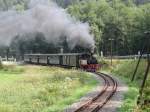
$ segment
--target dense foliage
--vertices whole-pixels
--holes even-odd
[[[4,10],[2,11],[6,10],[13,9],[21,10],[29,8],[27,7],[28,5],[26,4],[28,4],[30,0],[0,0],[0,10]],[[70,5],[76,3],[80,1],[81,0],[48,0],[50,1],[54,1],[55,2],[60,6],[65,8]]]
[[[0,0],[0,10],[7,10],[11,8],[24,9],[28,8],[27,7],[27,5],[30,0]],[[57,3],[59,5],[65,8],[69,6],[70,5],[81,2],[82,1],[94,1],[92,0],[51,0]],[[128,1],[132,1],[136,4],[138,5],[150,2],[149,0],[121,0],[124,2]],[[114,1],[112,0],[106,0],[109,1]]]
[[[122,2],[121,0],[116,0],[108,2],[105,0],[90,0],[86,2],[77,3],[79,4],[72,5],[67,9],[70,14],[83,22],[87,22],[90,24],[91,28],[91,32],[94,34],[98,51],[99,52],[104,50],[104,54],[109,54],[110,48],[110,40],[108,39],[112,38],[114,39],[113,44],[113,48],[114,54],[118,55],[133,54],[137,53],[139,49],[140,50],[144,43],[144,39],[143,39],[145,36],[144,32],[148,30],[150,30],[150,4],[147,4],[138,6],[134,4],[134,3],[130,1],[126,2]]]

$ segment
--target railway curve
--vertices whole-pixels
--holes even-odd
[[[102,73],[94,73],[103,79],[104,81],[104,85],[102,89],[99,93],[98,95],[91,99],[90,99],[75,110],[71,112],[97,112],[101,110],[106,103],[107,105],[107,103],[113,96],[117,89],[118,84],[116,80],[110,76],[106,74]]]

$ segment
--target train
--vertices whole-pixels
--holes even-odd
[[[47,65],[51,65],[67,67],[73,67],[80,68],[87,71],[95,72],[100,68],[100,64],[99,66],[97,59],[92,54],[88,53],[60,53],[58,54],[25,54],[24,57],[24,62],[27,63],[34,64]]]

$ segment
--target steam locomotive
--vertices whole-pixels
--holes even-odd
[[[33,64],[50,65],[54,65],[68,67],[73,67],[80,68],[85,70],[94,72],[100,68],[100,67],[97,60],[92,54],[84,53],[62,53],[58,54],[25,54],[24,57],[24,62],[27,63]]]

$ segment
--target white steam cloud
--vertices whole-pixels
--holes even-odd
[[[19,36],[20,38],[24,38],[24,35],[28,34],[34,34],[39,33],[39,32],[43,34],[49,43],[59,44],[66,36],[67,43],[71,49],[75,47],[77,45],[88,48],[93,48],[95,43],[93,37],[90,33],[90,29],[88,24],[77,21],[74,19],[68,14],[67,14],[65,10],[59,7],[54,3],[50,2],[47,1],[49,0],[31,0],[29,4],[29,9],[25,11],[21,12],[18,12],[14,10],[10,10],[6,12],[0,12],[0,45],[9,45],[15,36]],[[32,36],[30,38],[34,36],[32,35]]]

